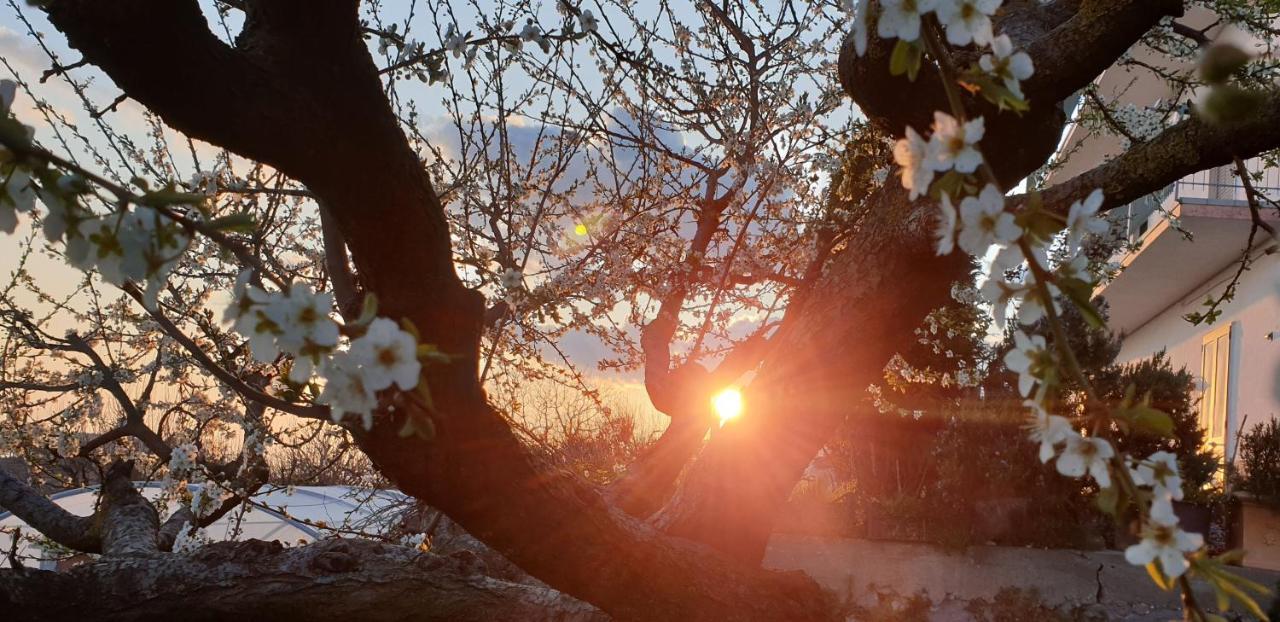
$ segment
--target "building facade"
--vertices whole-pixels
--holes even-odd
[[[1126,237],[1132,246],[1113,258],[1123,269],[1115,279],[1099,287],[1095,293],[1105,298],[1110,308],[1109,326],[1123,341],[1117,363],[1135,362],[1164,350],[1175,368],[1185,368],[1196,376],[1202,422],[1212,445],[1231,458],[1242,425],[1250,427],[1280,414],[1280,304],[1280,253],[1267,253],[1278,243],[1264,229],[1256,231],[1248,269],[1239,275],[1232,299],[1222,304],[1214,322],[1190,323],[1185,316],[1206,310],[1205,300],[1220,297],[1236,277],[1253,225],[1247,194],[1233,164],[1191,174],[1163,189],[1111,212],[1117,234]],[[1071,111],[1087,98],[1108,103],[1132,119],[1154,109],[1179,110],[1155,123],[1134,124],[1148,130],[1174,124],[1198,96],[1194,91],[1182,90],[1141,67],[1169,66],[1170,59],[1138,45],[1129,52],[1135,63],[1114,67],[1099,78],[1090,91],[1071,103]],[[1076,123],[1062,140],[1058,164],[1043,180],[1049,186],[1069,179],[1122,153],[1131,139],[1114,132],[1091,131],[1086,123]],[[1280,170],[1255,159],[1245,162],[1257,190],[1272,200],[1280,200]],[[1256,50],[1260,47],[1244,34],[1215,26],[1206,33],[1212,38]],[[1216,16],[1202,8],[1191,8],[1181,22],[1198,29],[1217,24]],[[1280,230],[1280,209],[1263,201],[1260,216]]]

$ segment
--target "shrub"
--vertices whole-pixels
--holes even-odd
[[[1117,449],[1135,456],[1146,456],[1157,451],[1171,452],[1177,456],[1185,496],[1188,501],[1204,503],[1210,500],[1212,493],[1208,488],[1219,465],[1217,456],[1204,446],[1205,433],[1199,422],[1199,412],[1193,399],[1195,383],[1194,375],[1184,369],[1174,370],[1163,350],[1151,358],[1123,366],[1111,365],[1096,372],[1093,382],[1099,397],[1108,403],[1119,403],[1131,387],[1136,397],[1148,396],[1152,406],[1170,415],[1174,425],[1173,437],[1160,437],[1140,433],[1117,435]]]
[[[976,599],[968,603],[966,610],[976,622],[1092,622],[1103,618],[1079,607],[1066,611],[1046,605],[1037,590],[1006,587],[1000,590],[990,602],[983,599]]]
[[[1240,438],[1240,475],[1239,488],[1254,495],[1260,502],[1280,506],[1280,424],[1274,419],[1253,427]]]
[[[861,418],[850,424],[826,453],[827,465],[839,481],[852,483],[845,500],[854,508],[849,514],[868,522],[872,537],[928,541],[956,548],[991,541],[1001,544],[1080,548],[1095,548],[1101,544],[1102,521],[1080,481],[1065,478],[1039,462],[1036,445],[1026,440],[1025,413],[1016,402],[992,401],[954,408],[918,419],[889,414]]]
[[[1024,428],[1025,414],[1015,403],[992,404],[982,411],[968,410],[952,413],[948,423],[936,437],[931,452],[938,472],[932,484],[925,492],[930,519],[930,531],[940,543],[958,546],[992,541],[1002,545],[1076,548],[1095,548],[1101,544],[1102,527],[1106,524],[1090,500],[1091,487],[1078,480],[1061,477],[1051,466],[1040,463],[1036,444],[1028,442]]]

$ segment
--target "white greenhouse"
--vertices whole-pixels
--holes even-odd
[[[204,529],[205,535],[212,540],[245,539],[275,540],[292,545],[308,542],[331,535],[351,535],[355,532],[380,534],[392,523],[407,497],[398,491],[365,489],[343,486],[299,486],[295,487],[272,487],[253,496],[246,511],[234,510]],[[9,567],[8,554],[15,528],[21,528],[23,537],[18,543],[17,554],[28,566],[54,570],[67,555],[65,551],[46,551],[37,540],[38,534],[10,512],[0,511],[0,534],[5,534],[0,541],[0,568]],[[59,492],[50,497],[53,501],[73,514],[87,516],[92,514],[98,498],[97,486]],[[138,483],[141,493],[151,501],[160,496],[161,488],[158,483]],[[194,494],[200,489],[197,483],[188,486]]]

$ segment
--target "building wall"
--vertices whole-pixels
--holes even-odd
[[[1222,307],[1222,314],[1213,325],[1193,325],[1181,318],[1186,313],[1203,310],[1202,304],[1207,296],[1221,294],[1237,267],[1231,266],[1123,338],[1122,348],[1116,362],[1131,362],[1143,359],[1162,349],[1166,350],[1174,368],[1185,367],[1199,378],[1201,371],[1201,347],[1204,336],[1227,323],[1232,323],[1232,330],[1227,400],[1226,448],[1231,450],[1242,419],[1247,415],[1249,427],[1280,415],[1280,254],[1260,257],[1241,280],[1234,300]]]

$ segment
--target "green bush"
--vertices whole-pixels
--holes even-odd
[[[1280,507],[1280,423],[1273,419],[1253,427],[1240,438],[1240,475],[1239,488],[1257,497],[1259,501]]]
[[[1213,493],[1209,488],[1219,464],[1218,457],[1204,446],[1205,432],[1200,425],[1197,405],[1194,400],[1195,376],[1185,369],[1174,370],[1165,354],[1162,350],[1149,359],[1122,366],[1110,365],[1098,371],[1093,378],[1094,387],[1101,399],[1112,404],[1120,402],[1131,387],[1136,397],[1149,397],[1152,406],[1170,415],[1174,424],[1173,437],[1159,437],[1147,434],[1117,434],[1117,449],[1136,457],[1144,457],[1158,451],[1174,453],[1177,457],[1186,500],[1201,503],[1209,501]]]
[[[961,546],[992,541],[1001,545],[1064,548],[1096,548],[1101,545],[1104,520],[1091,501],[1092,487],[1084,482],[1060,476],[1051,464],[1041,464],[1038,455],[1038,446],[1028,441],[1024,426],[1026,413],[1019,405],[1010,403],[1003,406],[992,405],[980,415],[971,411],[955,413],[935,439],[931,452],[936,464],[936,477],[925,492],[930,514],[930,531],[939,543]]]

